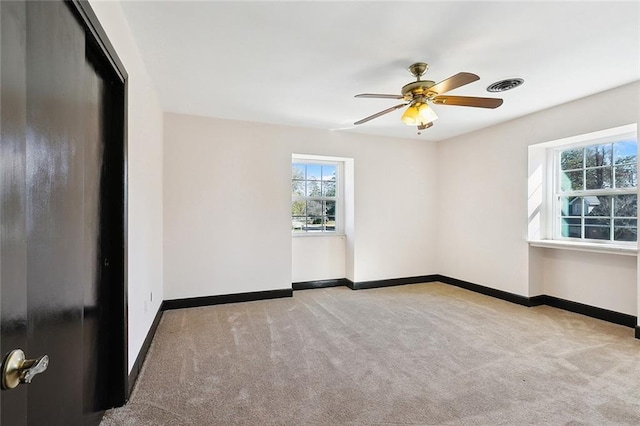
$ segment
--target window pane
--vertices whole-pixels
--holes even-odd
[[[560,157],[561,169],[564,170],[580,169],[583,168],[583,148],[576,148],[560,152]]]
[[[323,165],[322,168],[322,180],[325,181],[330,180],[334,180],[335,182],[336,174],[336,166],[334,165]]]
[[[590,239],[610,240],[610,219],[585,219],[585,238]]]
[[[583,196],[584,206],[584,216],[611,216],[611,197],[607,196]]]
[[[322,175],[321,170],[322,166],[318,164],[307,164],[306,167],[306,174],[307,172],[306,179],[309,180],[320,180]]]
[[[581,218],[561,218],[561,235],[564,237],[577,238],[581,238]]]
[[[323,231],[324,226],[323,222],[322,205],[322,201],[307,201],[307,211],[308,213],[306,223],[306,228],[307,232],[319,232]]]
[[[612,159],[612,144],[605,144],[601,145],[597,145],[589,146],[585,148],[585,153],[586,167],[603,166],[611,165]]]
[[[305,175],[305,164],[297,164],[293,163],[292,166],[292,196],[305,196],[305,181],[304,183]]]
[[[318,219],[311,222],[312,221],[310,221],[306,228],[306,231],[311,233],[315,233],[322,232],[324,231],[321,218]]]
[[[612,187],[612,167],[601,167],[603,168],[587,169],[586,172],[586,190],[595,189],[604,189]]]
[[[630,194],[628,195],[620,195],[613,197],[614,205],[614,216],[619,217],[637,217],[637,194]]]
[[[336,212],[336,202],[334,201],[325,201],[325,214],[335,216]]]
[[[317,197],[321,196],[321,181],[319,180],[313,180],[311,181],[307,181],[306,184],[306,195],[312,197]]]
[[[335,230],[335,216],[327,216],[326,219],[326,230],[332,232],[336,231]]]
[[[305,216],[306,214],[306,202],[304,201],[292,201],[291,210],[291,215],[294,216]]]
[[[323,231],[324,227],[323,218],[324,214],[323,201],[311,200],[307,202],[307,221],[306,226],[307,232],[319,232]]]
[[[618,188],[637,187],[637,164],[628,164],[626,165],[620,165],[615,167],[615,187]]]
[[[304,196],[305,194],[305,181],[301,180],[292,180],[292,196]]]
[[[579,190],[583,190],[583,170],[578,170],[580,171],[561,172],[561,191]]]
[[[303,217],[292,216],[292,231],[295,232],[304,232],[306,227],[305,226],[306,219],[303,215]]]
[[[322,201],[312,200],[310,200],[306,202],[306,209],[307,215],[311,218],[319,217],[324,215]]]
[[[292,179],[304,180],[305,178],[305,166],[306,165],[302,164],[293,163],[292,166]]]
[[[582,206],[581,197],[560,197],[561,211],[561,216],[581,216],[582,210]]]
[[[637,220],[633,219],[616,219],[614,222],[614,239],[617,241],[637,241]]]
[[[336,182],[334,181],[323,181],[322,184],[322,196],[331,197],[335,197],[336,195]]]
[[[637,142],[632,140],[628,140],[617,142],[613,144],[614,160],[615,164],[622,164],[637,163]]]

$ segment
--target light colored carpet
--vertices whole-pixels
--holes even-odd
[[[106,413],[102,425],[514,425],[579,425],[640,424],[640,342],[633,337],[634,330],[545,306],[527,308],[443,284],[432,283],[354,291],[343,287],[298,291],[290,298],[169,311],[165,312],[129,404]]]

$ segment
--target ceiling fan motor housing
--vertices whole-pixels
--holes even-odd
[[[420,81],[412,82],[403,86],[401,92],[405,100],[410,101],[418,96],[431,97],[437,95],[436,93],[429,93],[430,88],[435,85],[435,82],[430,80],[422,80]]]

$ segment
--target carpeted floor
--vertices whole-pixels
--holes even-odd
[[[527,308],[440,283],[429,283],[356,291],[343,287],[298,291],[290,298],[169,311],[165,312],[130,401],[125,407],[108,411],[101,425],[522,425],[579,425],[640,424],[640,341],[633,338],[634,330],[545,306]]]

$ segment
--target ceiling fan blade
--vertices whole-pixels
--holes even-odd
[[[471,73],[461,72],[450,77],[440,82],[429,88],[429,92],[434,92],[437,94],[442,94],[475,81],[479,80],[479,76]]]
[[[498,98],[471,97],[463,96],[437,96],[431,100],[434,104],[441,105],[449,105],[460,106],[477,107],[494,109],[503,104],[503,100]]]
[[[354,125],[359,125],[374,119],[391,112],[408,105],[408,103],[403,103],[379,112],[377,113],[355,122]]]
[[[354,96],[357,98],[371,98],[390,99],[401,99],[405,98],[401,95],[380,94],[370,94],[366,93],[368,94],[359,94]]]

